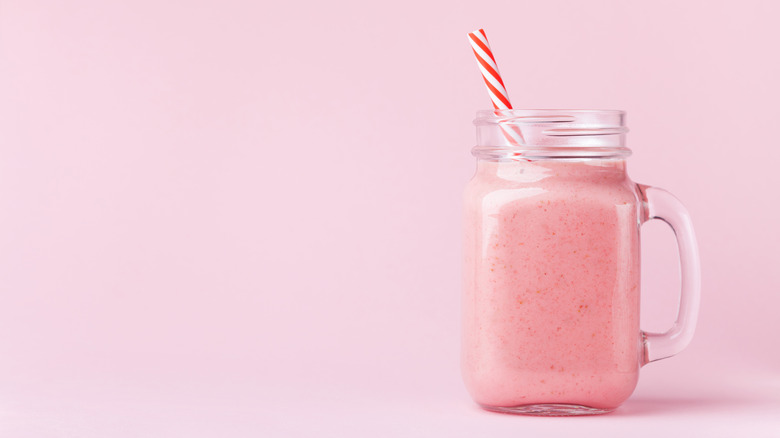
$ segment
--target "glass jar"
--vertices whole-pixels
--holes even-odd
[[[626,159],[631,153],[625,145],[625,112],[594,110],[497,110],[479,112],[476,120],[478,145],[472,151],[477,158],[477,171],[465,190],[462,368],[464,383],[475,401],[485,409],[510,413],[544,415],[575,415],[611,412],[630,396],[636,385],[640,367],[649,362],[676,354],[690,342],[697,316],[700,284],[699,259],[691,220],[678,200],[666,191],[633,183],[626,172]],[[678,239],[682,272],[682,292],[677,322],[666,334],[643,333],[639,327],[640,259],[640,225],[651,219],[662,219],[672,227]]]

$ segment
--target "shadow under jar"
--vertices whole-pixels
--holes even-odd
[[[695,326],[699,296],[699,258],[690,218],[676,198],[662,190],[633,183],[626,173],[625,112],[588,110],[496,110],[477,113],[478,145],[472,150],[477,159],[477,171],[465,190],[462,368],[464,383],[475,401],[485,409],[510,413],[544,415],[579,415],[611,412],[629,397],[636,385],[641,365],[678,353],[689,343]],[[639,326],[640,260],[640,225],[650,219],[661,219],[670,224],[677,235],[682,271],[682,291],[677,323],[665,334],[642,333]]]

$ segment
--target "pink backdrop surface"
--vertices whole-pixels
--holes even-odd
[[[12,437],[331,436],[637,436],[780,436],[780,287],[778,214],[780,64],[777,56],[779,3],[770,1],[467,1],[332,2],[5,0],[0,8],[0,435]],[[685,201],[697,228],[703,265],[703,295],[699,327],[692,345],[678,357],[644,367],[635,395],[613,415],[575,419],[543,419],[490,414],[473,407],[459,377],[460,195],[473,170],[474,112],[490,106],[465,34],[484,26],[516,108],[611,108],[628,110],[630,170],[633,180],[666,188]],[[649,224],[643,233],[643,327],[660,332],[674,321],[678,280],[674,235],[662,224]]]

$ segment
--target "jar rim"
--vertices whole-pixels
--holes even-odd
[[[629,155],[630,151],[625,145],[625,139],[628,129],[625,125],[626,111],[620,110],[586,109],[496,109],[477,111],[477,117],[474,121],[477,131],[477,147],[472,151],[476,156],[497,158],[516,155],[554,157],[624,157]]]
[[[544,113],[551,112],[565,112],[588,113],[622,114],[626,114],[626,110],[610,109],[582,108],[581,109],[571,108],[527,108],[529,109],[519,108],[517,109],[485,109],[476,111],[479,114],[484,113],[488,113],[492,114],[498,112],[514,113],[531,112],[540,112]]]
[[[573,109],[552,108],[548,109],[504,109],[478,110],[476,114],[475,124],[484,123],[495,123],[500,122],[505,123],[510,119],[519,122],[524,122],[523,118],[530,118],[545,117],[549,120],[527,120],[531,123],[538,122],[573,121],[577,119],[570,116],[570,120],[564,120],[568,114],[572,114],[580,116],[593,116],[616,117],[622,124],[627,114],[625,110],[602,109]],[[556,120],[559,116],[562,120]]]

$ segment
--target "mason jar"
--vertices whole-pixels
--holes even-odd
[[[641,365],[676,354],[689,343],[696,323],[700,286],[699,256],[691,221],[680,201],[664,190],[634,183],[627,174],[627,159],[631,152],[626,146],[625,112],[594,110],[492,110],[477,112],[477,145],[472,151],[477,160],[476,173],[465,189],[464,248],[464,280],[462,310],[462,373],[466,387],[475,401],[485,409],[510,413],[544,415],[575,415],[611,412],[629,397],[636,385]],[[640,226],[653,218],[669,223],[677,238],[681,265],[682,290],[677,321],[667,333],[647,333],[640,330]]]

